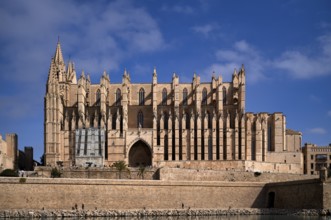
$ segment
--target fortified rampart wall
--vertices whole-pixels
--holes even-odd
[[[0,209],[4,210],[13,209],[61,209],[70,210],[77,204],[79,208],[84,204],[84,209],[94,210],[95,208],[102,209],[181,209],[183,204],[185,208],[225,208],[266,207],[266,202],[264,184],[260,183],[198,182],[178,181],[126,180],[99,180],[77,179],[55,179],[27,178],[25,183],[19,183],[20,178],[0,178]]]
[[[188,169],[221,170],[224,171],[244,171],[256,172],[254,171],[273,173],[281,173],[298,174],[302,174],[303,172],[301,163],[281,163],[253,161],[238,161],[232,160],[230,161],[165,161],[158,164],[158,167],[183,168]]]
[[[275,208],[287,208],[298,209],[302,208],[313,209],[319,209],[323,208],[327,209],[331,208],[330,202],[331,198],[330,199],[331,186],[330,182],[328,183],[323,183],[317,179],[315,180],[297,181],[276,183],[266,184],[268,201],[272,197],[274,197],[273,202]],[[274,195],[270,194],[274,193]]]
[[[277,173],[255,172],[247,172],[232,170],[227,171],[217,170],[210,170],[192,169],[170,168],[164,167],[159,170],[159,176],[161,180],[173,181],[177,180],[190,181],[220,181],[243,182],[265,182],[263,183],[272,182],[283,182],[299,180],[310,180],[314,178],[318,180],[318,175],[289,174],[287,173]]]
[[[267,207],[284,208],[290,209],[295,208],[331,208],[330,203],[330,198],[331,186],[330,181],[322,183],[317,180],[310,180],[280,183],[273,183],[267,184],[263,183],[241,182],[189,181],[124,180],[108,180],[74,179],[27,178],[25,182],[18,178],[0,178],[0,210],[21,209],[57,209],[70,210],[77,205],[80,209],[83,203],[85,209],[93,210],[97,208],[98,210],[121,209],[169,209],[194,208],[207,209],[218,208],[263,208]],[[274,193],[274,196],[270,198],[270,193]]]

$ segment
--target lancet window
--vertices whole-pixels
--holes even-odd
[[[121,90],[118,88],[116,91],[115,100],[116,104],[115,102],[116,106],[120,106],[121,104]]]
[[[202,92],[202,105],[207,105],[207,90],[205,87]]]
[[[143,88],[142,87],[139,91],[139,105],[144,105],[145,101],[145,92]]]
[[[138,129],[140,126],[142,129],[144,121],[142,110],[141,112],[141,109],[138,113],[137,118],[137,125]]]
[[[167,91],[165,87],[162,92],[162,105],[167,105]]]
[[[188,100],[188,92],[186,88],[184,88],[183,93],[183,106],[187,106]]]

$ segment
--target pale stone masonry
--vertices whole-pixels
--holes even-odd
[[[6,134],[6,139],[4,140],[0,133],[0,173],[1,171],[1,170],[10,169],[15,169],[17,168],[18,148],[18,141],[17,134]]]
[[[194,75],[191,83],[180,83],[178,75],[174,73],[170,83],[158,83],[156,68],[151,75],[152,83],[131,83],[130,74],[125,70],[122,79],[122,83],[111,83],[109,75],[104,71],[98,84],[91,83],[90,77],[83,72],[77,81],[74,63],[70,61],[66,67],[62,54],[60,43],[58,42],[54,58],[52,58],[46,87],[45,104],[45,116],[44,127],[46,164],[53,165],[60,163],[66,166],[84,166],[88,163],[97,166],[108,166],[119,160],[123,160],[131,166],[163,166],[170,162],[211,161],[221,163],[225,161],[252,161],[253,166],[265,171],[276,172],[302,173],[301,133],[287,130],[285,116],[281,113],[245,113],[246,75],[243,65],[239,71],[234,70],[231,82],[223,82],[222,77],[213,76],[210,82],[200,82],[200,76]],[[282,170],[276,170],[277,165],[281,165]]]
[[[328,146],[318,146],[314,144],[309,144],[307,143],[303,146],[302,150],[304,157],[304,174],[310,174],[315,175],[313,174],[318,174],[321,168],[324,167],[331,171],[331,144]]]

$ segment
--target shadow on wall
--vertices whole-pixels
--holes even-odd
[[[267,190],[266,186],[264,186],[257,196],[253,203],[251,208],[265,208],[266,206],[266,202],[267,196],[266,198]]]
[[[274,208],[301,209],[319,209],[323,208],[323,184],[320,180],[316,179],[306,180],[286,182],[272,183],[268,183],[264,188],[265,191],[266,207],[270,208]]]

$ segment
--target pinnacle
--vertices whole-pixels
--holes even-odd
[[[58,64],[64,64],[64,60],[63,58],[60,42],[58,38],[58,40],[56,50],[54,57],[55,62]]]

